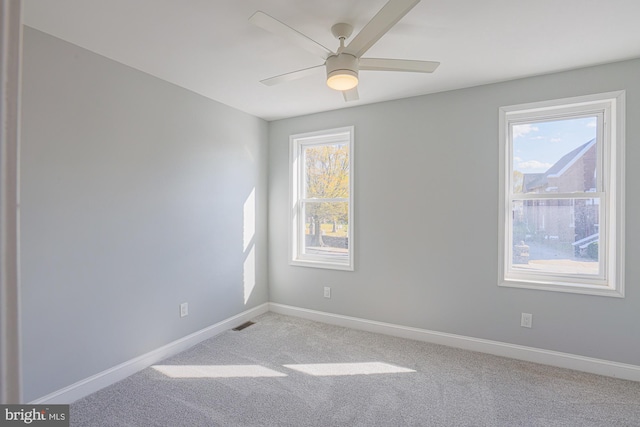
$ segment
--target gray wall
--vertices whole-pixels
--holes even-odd
[[[270,123],[269,174],[269,288],[272,302],[368,319],[640,365],[640,265],[640,223],[640,169],[633,166],[640,164],[640,78],[640,59],[567,72],[300,117]],[[627,90],[626,299],[498,287],[498,110],[500,106],[611,91]],[[355,273],[289,266],[287,261],[288,135],[355,124]],[[520,312],[533,313],[533,329],[520,328]],[[323,299],[322,286],[332,286],[332,299]]]
[[[24,399],[33,400],[267,301],[266,213],[268,123],[37,31],[25,27],[24,53],[21,182],[22,208],[21,233]],[[189,302],[190,315],[179,318],[179,303]],[[245,204],[254,190],[255,206]],[[255,276],[250,274],[255,261]]]

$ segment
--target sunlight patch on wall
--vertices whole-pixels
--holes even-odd
[[[247,303],[255,287],[256,283],[255,262],[256,264],[255,253],[255,247],[252,245],[251,249],[247,255],[243,265],[243,272],[244,294],[244,303]]]
[[[243,265],[243,294],[244,304],[247,304],[256,284],[256,270],[255,243],[256,219],[255,189],[254,187],[245,201],[243,207],[243,252],[245,259]]]
[[[259,365],[154,365],[153,368],[157,371],[171,378],[239,378],[278,377],[286,377],[287,375]]]
[[[243,251],[246,252],[255,237],[256,223],[255,189],[255,187],[251,192],[247,198],[244,203],[243,210]]]
[[[310,364],[295,364],[283,365],[284,367],[315,376],[335,376],[358,375],[384,374],[399,373],[409,373],[417,371],[380,362],[364,362],[362,363],[332,363]]]

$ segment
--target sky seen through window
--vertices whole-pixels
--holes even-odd
[[[513,169],[522,173],[541,173],[546,171],[563,156],[596,137],[597,123],[596,117],[584,117],[580,118],[528,123],[514,125],[512,129],[513,141]]]

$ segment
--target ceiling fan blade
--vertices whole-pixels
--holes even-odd
[[[389,30],[394,25],[412,9],[421,0],[390,0],[353,39],[345,49],[344,52],[351,54],[359,58]]]
[[[436,70],[440,63],[433,61],[406,60],[398,59],[365,58],[364,58],[359,59],[359,70],[398,71],[415,72],[430,73]]]
[[[260,82],[268,86],[272,86],[278,84],[306,77],[312,75],[316,74],[320,71],[323,71],[326,67],[323,65],[316,66],[288,73],[262,80]]]
[[[354,101],[355,101],[359,100],[359,96],[357,86],[349,90],[343,91],[342,91],[345,102]]]
[[[283,37],[286,39],[311,53],[321,57],[326,60],[329,56],[333,54],[330,50],[294,29],[261,11],[258,11],[249,18],[249,22],[263,29],[272,33]]]

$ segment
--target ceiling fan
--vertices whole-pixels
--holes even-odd
[[[370,48],[421,0],[389,0],[382,8],[345,47],[345,40],[351,36],[353,28],[350,24],[340,23],[333,25],[331,29],[332,34],[339,40],[340,45],[335,53],[294,29],[261,11],[257,11],[248,19],[251,23],[265,30],[283,37],[325,60],[324,64],[272,77],[261,81],[265,85],[273,85],[305,77],[316,73],[325,67],[327,76],[327,85],[334,90],[342,91],[345,101],[353,101],[359,99],[357,88],[359,74],[359,70],[392,71],[431,73],[439,66],[439,62],[397,59],[361,58],[364,53]]]

